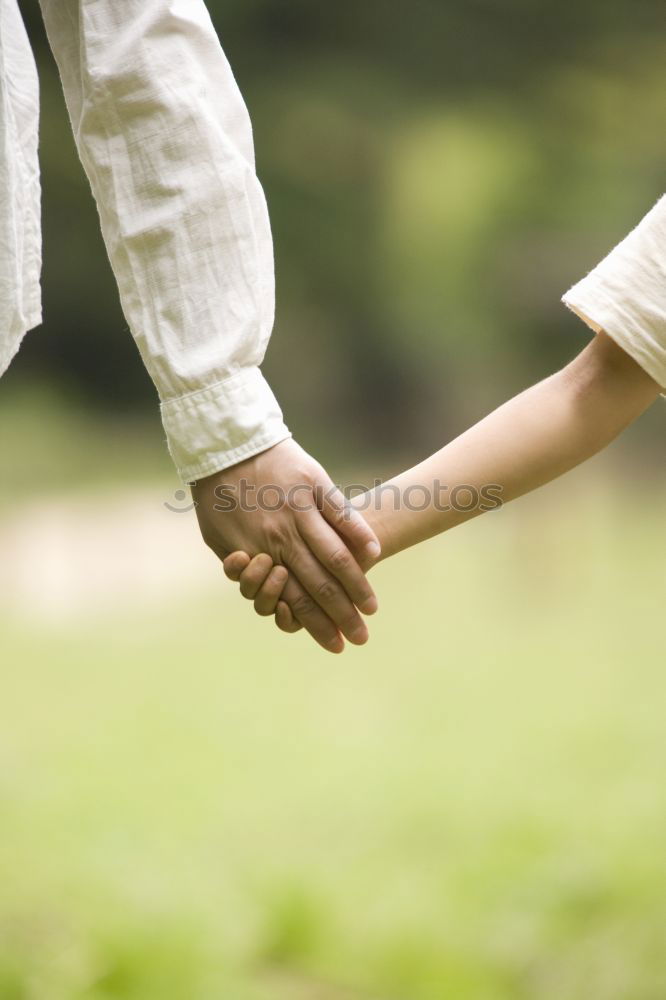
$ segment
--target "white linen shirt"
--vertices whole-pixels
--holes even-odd
[[[274,271],[272,239],[265,197],[256,175],[251,121],[203,0],[40,0],[49,42],[58,65],[76,145],[96,201],[104,241],[118,285],[123,312],[158,392],[169,449],[183,481],[190,482],[235,464],[291,436],[273,394],[259,369],[274,321]],[[41,248],[37,70],[16,0],[0,0],[0,375],[6,370],[25,332],[41,322]]]
[[[565,305],[580,317],[596,332],[603,331],[618,343],[662,388],[666,387],[666,195],[664,195],[633,230],[587,275],[561,297]]]

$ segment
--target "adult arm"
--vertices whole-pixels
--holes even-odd
[[[256,172],[249,115],[202,0],[40,0],[47,32],[59,68],[77,148],[97,203],[103,237],[118,285],[123,311],[147,369],[157,388],[169,449],[183,481],[205,483],[198,496],[203,505],[218,482],[224,484],[242,462],[244,473],[259,474],[252,462],[291,437],[277,402],[260,370],[274,317],[273,247],[266,203]],[[310,560],[297,513],[285,507],[272,518],[293,547],[269,550],[276,560],[286,554],[302,577],[291,581],[291,600],[299,603],[311,632],[328,648],[340,647],[339,627],[353,641],[364,641],[368,634],[352,603],[371,603],[372,591],[336,530],[322,540],[327,524],[319,514],[319,551]],[[254,549],[268,542],[258,520],[239,509],[221,520],[207,507],[198,511],[202,529],[220,554],[242,544]],[[281,448],[281,473],[288,480],[304,473],[326,488],[330,482],[316,463],[294,446]],[[335,523],[358,553],[375,539],[360,518]]]

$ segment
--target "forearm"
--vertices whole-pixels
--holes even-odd
[[[385,557],[451,528],[497,505],[491,499],[498,496],[503,504],[550,481],[599,452],[647,408],[659,393],[659,386],[648,375],[604,334],[600,334],[568,367],[513,398],[428,459],[378,489],[362,512],[379,536]]]

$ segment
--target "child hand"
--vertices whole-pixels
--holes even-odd
[[[288,578],[288,570],[283,566],[275,564],[267,553],[258,554],[252,560],[247,553],[238,550],[226,557],[223,562],[225,575],[231,580],[239,583],[242,596],[254,602],[255,612],[262,616],[274,615],[277,610],[281,595]],[[294,621],[289,610],[289,618],[282,612],[282,620],[287,624]],[[284,631],[296,631],[296,628],[289,628]]]
[[[275,623],[279,629],[287,633],[294,633],[304,628],[301,624],[294,616],[288,604],[281,600],[278,603],[275,615]]]
[[[285,567],[273,564],[271,558],[266,554],[261,554],[251,559],[247,553],[239,551],[230,554],[223,562],[225,575],[233,582],[239,582],[242,595],[253,602],[258,614],[266,616],[274,614],[276,624],[283,632],[292,633],[301,630],[303,626],[297,621],[288,605],[279,599],[288,577],[288,572]]]

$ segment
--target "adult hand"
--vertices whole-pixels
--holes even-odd
[[[320,465],[292,440],[288,439],[237,465],[201,480],[191,487],[203,540],[223,560],[232,552],[240,550],[252,556],[266,552],[275,563],[286,566],[290,574],[282,596],[292,613],[320,645],[331,652],[341,652],[345,646],[340,633],[355,644],[363,644],[368,638],[367,629],[356,608],[369,615],[377,610],[377,600],[358,563],[375,562],[381,551],[376,536],[359,513],[351,508]]]
[[[293,633],[301,630],[302,626],[287,603],[282,598],[288,579],[288,573],[282,566],[274,565],[268,553],[260,554],[252,558],[245,551],[236,551],[227,556],[223,561],[225,573],[229,580],[240,584],[240,592],[243,597],[254,602],[255,611],[262,616],[274,615],[276,625],[284,632]],[[375,557],[367,553],[359,560],[365,573],[371,568],[391,549],[391,536],[390,527],[378,504],[372,505],[372,493],[366,493],[354,497],[349,503],[365,511],[372,529],[376,531],[381,547],[380,556]]]

